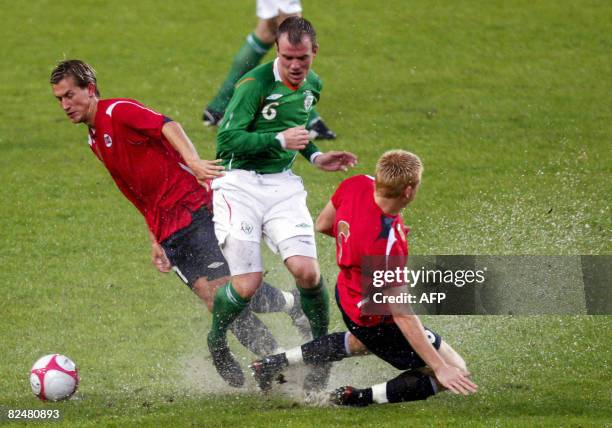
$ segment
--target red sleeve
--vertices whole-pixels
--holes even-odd
[[[157,139],[161,138],[162,132],[162,128],[166,120],[165,116],[150,109],[134,101],[118,101],[108,109],[112,108],[111,114],[114,121],[119,124],[149,138],[153,138]]]
[[[349,187],[348,180],[350,180],[351,179],[347,179],[342,182],[332,196],[331,199],[332,204],[336,210],[338,209],[347,193],[347,188]]]

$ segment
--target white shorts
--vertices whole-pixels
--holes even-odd
[[[262,235],[272,252],[279,253],[279,242],[298,236],[314,236],[313,221],[306,204],[307,193],[304,189],[302,179],[290,171],[274,174],[265,174],[261,175],[251,171],[241,170],[233,170],[225,173],[223,177],[215,179],[212,184],[215,233],[219,243],[222,247],[228,236],[241,241],[261,242]],[[303,255],[310,257],[312,253]]]
[[[302,9],[300,0],[257,0],[256,13],[257,17],[261,19],[269,19],[277,17],[281,14],[285,15],[301,13]]]

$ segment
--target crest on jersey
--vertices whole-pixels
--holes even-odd
[[[337,239],[339,250],[339,261],[342,257],[343,249],[343,244],[345,244],[350,236],[350,224],[344,220],[340,220],[337,225]]]
[[[109,134],[104,134],[103,139],[104,137],[104,142],[106,146],[106,147],[110,148],[112,145],[112,140]]]
[[[314,100],[314,96],[310,90],[306,90],[304,93],[305,96],[304,101],[304,107],[307,112],[310,111],[313,105]]]

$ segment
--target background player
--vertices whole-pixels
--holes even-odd
[[[333,152],[321,153],[309,139],[304,126],[312,108],[320,98],[321,82],[310,68],[317,50],[316,33],[309,21],[298,17],[289,17],[279,27],[276,60],[258,67],[245,75],[237,85],[217,135],[217,157],[222,159],[227,174],[213,181],[215,232],[229,265],[232,276],[232,284],[228,284],[223,304],[215,307],[213,316],[227,324],[237,315],[255,293],[261,282],[263,269],[260,243],[263,236],[272,250],[280,254],[286,266],[294,277],[301,296],[302,309],[309,320],[314,338],[326,334],[329,320],[329,297],[321,277],[317,260],[312,219],[306,205],[306,195],[301,178],[293,174],[290,169],[298,152],[320,169],[328,171],[345,170],[356,163],[356,156],[347,152]],[[226,347],[225,337],[211,333],[208,337],[212,347]],[[326,380],[326,367],[320,371]]]
[[[389,305],[390,315],[378,315],[364,310],[364,300],[362,290],[362,272],[364,257],[379,256],[384,267],[391,259],[405,262],[408,255],[406,232],[400,213],[415,197],[421,180],[422,168],[420,159],[414,154],[400,150],[387,152],[378,160],[375,179],[362,174],[343,181],[317,219],[317,230],[336,238],[337,262],[340,269],[337,282],[337,303],[349,331],[327,335],[281,354],[274,355],[253,363],[251,367],[261,388],[265,390],[270,388],[272,379],[282,369],[293,364],[316,364],[341,360],[346,357],[370,352],[404,372],[395,378],[370,388],[358,389],[348,386],[337,389],[332,395],[332,402],[342,405],[365,406],[371,404],[425,399],[443,388],[465,395],[476,392],[477,387],[469,378],[464,360],[434,332],[423,327],[418,317],[405,309],[410,306],[397,304]],[[394,287],[393,292],[403,291],[404,287]]]
[[[301,16],[302,7],[299,0],[257,0],[257,12],[258,22],[254,31],[248,35],[244,43],[235,56],[229,72],[217,94],[205,109],[202,118],[206,126],[216,126],[221,120],[234,91],[234,86],[240,77],[257,65],[273,45],[275,41],[279,25],[289,16]],[[314,107],[310,113],[309,119],[306,126],[309,131],[310,139],[336,139],[336,134],[328,128],[318,114]]]
[[[133,100],[121,98],[113,99],[100,99],[95,72],[90,66],[79,60],[68,60],[60,63],[53,71],[50,78],[54,94],[66,114],[73,123],[85,123],[89,129],[89,147],[106,167],[119,188],[144,216],[150,231],[153,263],[160,272],[169,272],[173,266],[179,276],[206,304],[209,310],[222,304],[215,297],[215,291],[229,280],[228,266],[219,249],[214,233],[210,207],[211,193],[208,183],[210,179],[220,176],[224,168],[216,161],[200,160],[195,148],[179,124]],[[266,312],[287,311],[303,329],[308,327],[296,301],[297,293],[285,293],[265,283],[249,307],[237,317],[230,326],[213,322],[212,331],[230,328],[242,344],[256,354],[268,352],[277,347],[276,341],[266,327],[251,311]],[[234,386],[240,386],[244,380],[241,371],[227,369],[227,362],[235,361],[231,356],[223,354],[223,350],[212,349],[214,365],[225,380]]]

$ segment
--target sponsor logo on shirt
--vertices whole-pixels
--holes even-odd
[[[266,100],[276,100],[282,97],[282,94],[274,93],[276,94],[272,94],[267,97]]]

